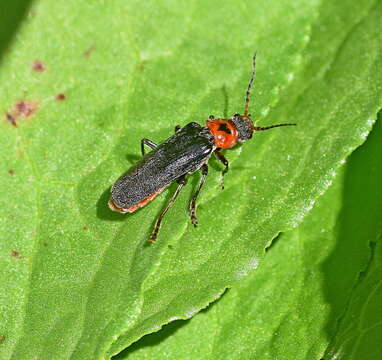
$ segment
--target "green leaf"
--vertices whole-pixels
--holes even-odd
[[[381,331],[382,315],[380,308],[382,297],[381,286],[382,246],[382,194],[379,187],[382,182],[382,115],[365,144],[353,154],[332,185],[297,229],[281,235],[268,251],[262,266],[227,292],[224,296],[206,310],[198,314],[190,321],[177,321],[164,327],[161,331],[146,336],[115,358],[132,360],[157,358],[164,359],[283,359],[287,360],[324,359],[380,359],[382,354],[381,343]],[[327,355],[323,356],[328,345],[332,341]]]
[[[263,257],[265,248],[278,233],[298,224],[329,185],[338,167],[352,151],[364,141],[381,106],[381,7],[370,1],[328,3],[308,0],[268,2],[264,0],[244,3],[228,2],[90,2],[36,0],[2,59],[0,77],[3,120],[0,125],[0,234],[1,290],[0,357],[6,359],[94,359],[110,357],[141,337],[175,318],[188,318],[219,296],[225,289],[252,271]],[[191,227],[186,210],[193,186],[183,192],[165,222],[157,243],[152,246],[145,245],[155,218],[174,190],[173,186],[144,208],[129,216],[112,213],[107,206],[110,184],[139,157],[139,140],[144,137],[160,142],[172,133],[175,125],[195,121],[203,122],[210,114],[223,115],[227,96],[229,114],[242,110],[253,51],[258,50],[256,90],[251,103],[262,125],[288,121],[296,121],[299,127],[278,129],[256,135],[255,139],[226,154],[232,165],[223,193],[219,188],[220,172],[211,171],[199,203],[198,214],[200,225],[196,230]],[[219,170],[220,166],[212,160],[212,170]],[[189,181],[195,186],[196,175]]]
[[[382,114],[380,113],[378,121],[365,146],[361,147],[352,157],[353,161],[351,169],[347,173],[343,194],[344,198],[343,207],[338,222],[339,233],[335,250],[324,264],[324,270],[329,274],[337,274],[328,278],[326,289],[327,297],[332,305],[332,317],[336,321],[328,328],[331,344],[324,359],[378,359],[382,357],[381,339],[381,331],[382,315],[379,304],[382,300],[381,283],[382,251],[382,194],[381,190],[382,176],[382,154],[381,150],[382,136]]]
[[[348,307],[337,334],[327,352],[327,359],[380,359],[382,352],[381,346],[382,338],[381,323],[382,325],[382,316],[380,306],[382,299],[381,282],[382,260],[382,230],[377,241],[370,243],[373,256],[368,267],[360,275],[360,280],[352,294]],[[381,205],[378,210],[381,214]]]

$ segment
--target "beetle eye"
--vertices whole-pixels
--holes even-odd
[[[241,120],[241,115],[237,113],[238,114],[234,114],[232,118],[233,121],[237,120]]]

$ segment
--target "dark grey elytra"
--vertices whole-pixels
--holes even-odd
[[[176,191],[158,217],[156,223],[149,239],[150,242],[156,242],[163,218],[167,212],[171,208],[183,186],[187,183],[186,175],[201,170],[201,177],[190,203],[189,210],[192,223],[197,227],[196,206],[196,201],[208,173],[208,160],[213,153],[218,160],[222,162],[225,167],[222,173],[223,177],[228,170],[229,164],[220,149],[228,149],[251,138],[254,132],[266,130],[276,127],[295,125],[291,123],[279,124],[263,127],[254,126],[248,111],[251,90],[256,74],[256,52],[253,58],[253,71],[246,92],[244,111],[243,115],[237,114],[228,119],[214,118],[211,114],[204,127],[193,121],[182,127],[178,125],[175,129],[175,134],[159,145],[148,139],[141,139],[141,145],[142,159],[134,165],[116,181],[111,190],[111,197],[109,201],[109,206],[111,210],[123,213],[131,213],[145,205],[174,181],[178,183]],[[144,145],[151,147],[152,151],[145,154]]]

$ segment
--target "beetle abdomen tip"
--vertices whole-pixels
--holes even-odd
[[[123,208],[120,207],[116,205],[112,198],[108,201],[108,205],[111,210],[114,211],[122,213],[124,213],[128,212],[127,209]]]

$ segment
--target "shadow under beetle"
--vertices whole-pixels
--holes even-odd
[[[193,121],[182,127],[178,125],[175,129],[175,134],[159,145],[152,141],[145,138],[141,140],[141,151],[143,157],[115,182],[111,190],[111,197],[108,204],[111,210],[123,213],[131,213],[144,206],[159,194],[175,180],[178,184],[177,189],[157,219],[149,240],[151,242],[155,242],[164,216],[172,206],[182,188],[187,182],[186,175],[201,170],[201,178],[189,206],[190,217],[193,225],[197,227],[196,206],[196,201],[208,173],[208,162],[212,153],[225,167],[222,173],[223,178],[228,171],[229,163],[220,150],[232,148],[239,142],[243,142],[250,139],[255,131],[261,131],[281,126],[297,125],[290,123],[278,124],[265,127],[256,127],[253,123],[248,112],[250,93],[256,74],[256,53],[253,58],[253,71],[246,92],[244,111],[243,115],[235,114],[229,119],[214,118],[211,114],[204,127]],[[151,152],[145,154],[145,145],[151,148]]]

